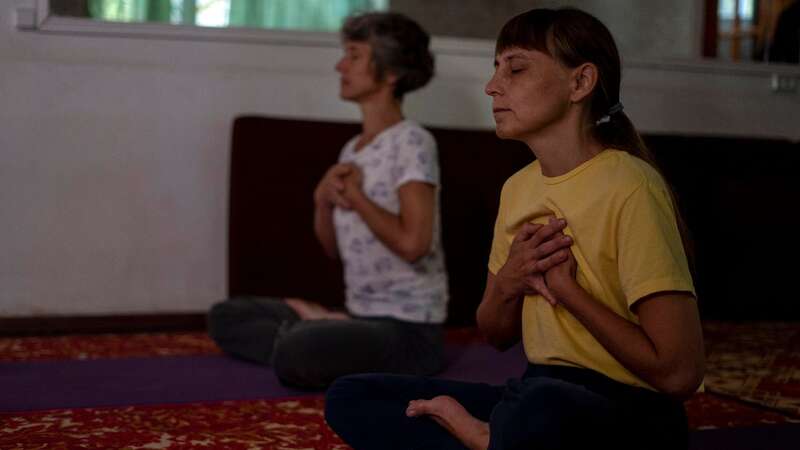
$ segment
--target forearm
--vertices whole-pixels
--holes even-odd
[[[339,259],[338,250],[336,240],[335,228],[333,222],[333,207],[325,205],[318,205],[315,207],[314,222],[314,229],[317,238],[327,255],[333,259]]]
[[[660,350],[641,326],[622,317],[598,301],[575,282],[570,288],[558,295],[562,305],[583,325],[606,350],[626,368],[659,391],[683,398],[693,393],[700,381],[686,379],[695,373],[685,365],[690,363],[683,358],[678,357],[677,352]]]
[[[501,350],[505,350],[518,342],[521,336],[521,318],[523,303],[523,296],[504,292],[501,285],[495,281],[488,284],[482,300],[477,310],[476,317],[478,327],[491,345]]]
[[[352,208],[361,218],[376,237],[388,248],[406,261],[413,262],[425,254],[420,250],[428,247],[418,244],[421,237],[405,226],[400,215],[393,214],[371,201],[362,191],[350,198]]]

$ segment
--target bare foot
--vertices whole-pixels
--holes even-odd
[[[414,417],[429,416],[447,430],[469,448],[473,450],[487,450],[489,442],[489,424],[474,417],[456,400],[449,396],[437,396],[430,400],[414,400],[409,403],[406,412],[407,416]]]
[[[323,319],[336,320],[350,319],[348,315],[342,312],[331,311],[317,303],[298,298],[286,298],[284,300],[288,306],[292,308],[300,317],[303,320],[319,320]]]
[[[318,320],[327,310],[320,305],[300,298],[286,298],[285,300],[286,304],[290,307],[299,315],[302,320]]]
[[[347,313],[339,311],[329,311],[324,315],[323,319],[332,320],[346,320],[351,318]]]

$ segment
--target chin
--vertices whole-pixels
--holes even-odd
[[[504,126],[501,124],[496,122],[496,135],[501,139],[515,139],[516,134],[511,131],[508,126]]]

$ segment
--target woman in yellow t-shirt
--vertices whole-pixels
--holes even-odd
[[[675,449],[687,447],[687,423],[682,401],[700,387],[704,371],[702,332],[678,214],[670,192],[620,103],[621,61],[609,29],[593,16],[575,9],[534,9],[513,18],[501,29],[495,52],[495,73],[485,90],[492,98],[497,135],[527,143],[538,159],[511,177],[503,188],[490,259],[486,290],[477,312],[477,323],[489,342],[502,350],[522,340],[529,365],[523,376],[503,387],[390,375],[356,375],[339,379],[328,392],[326,410],[327,422],[354,448],[395,448],[546,449],[597,446],[613,448]]]

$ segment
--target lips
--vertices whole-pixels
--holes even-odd
[[[497,107],[493,108],[493,114],[496,114],[510,111],[510,109],[506,108],[500,108]]]

